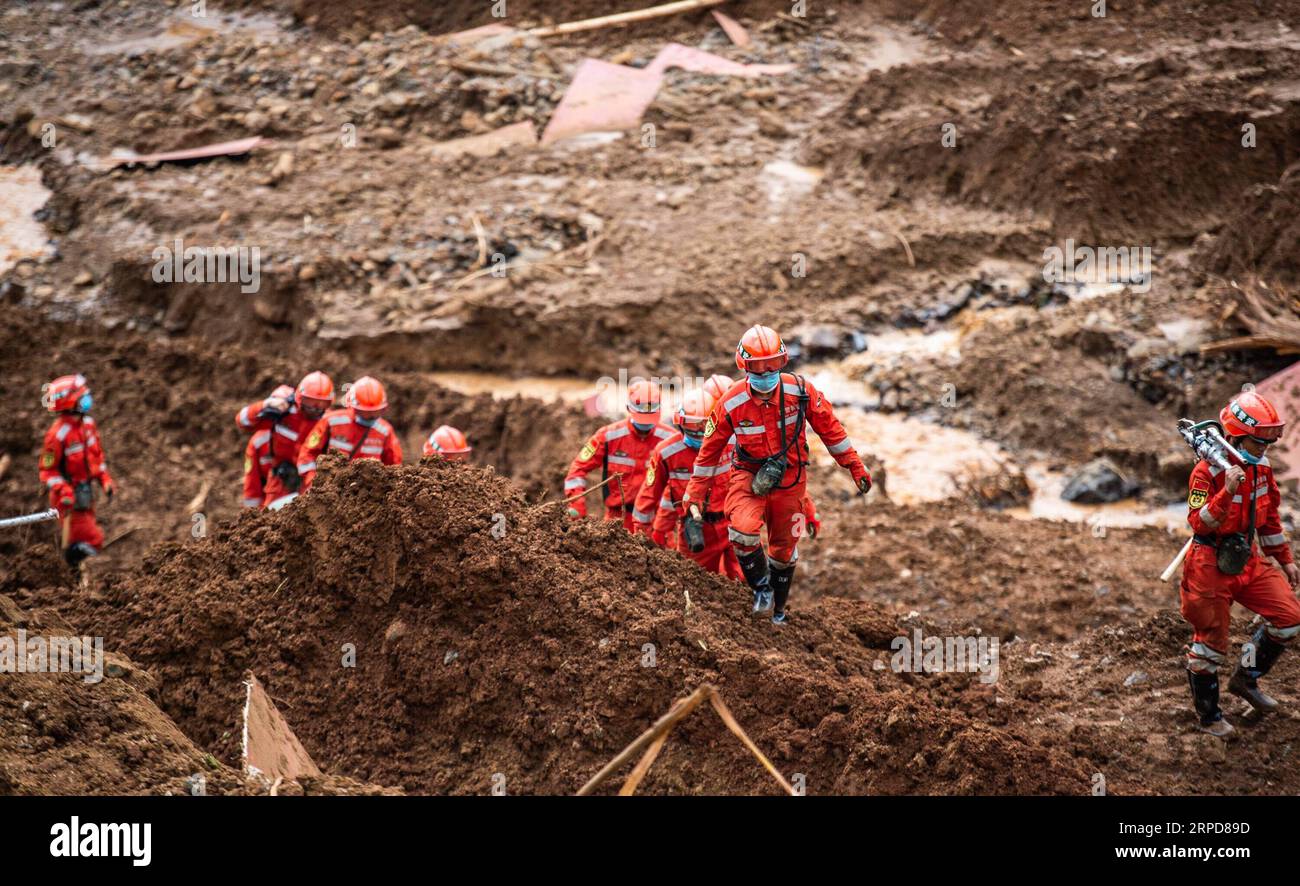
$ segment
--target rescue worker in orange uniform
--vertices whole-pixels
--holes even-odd
[[[105,456],[94,419],[89,414],[93,406],[93,397],[84,376],[77,374],[57,378],[44,389],[42,404],[58,416],[45,435],[39,463],[39,479],[48,492],[51,506],[58,510],[63,530],[62,548],[65,559],[75,570],[86,558],[97,555],[103,544],[103,533],[95,518],[93,484],[97,483],[111,502],[115,493],[115,486],[105,464]]]
[[[586,504],[583,495],[587,488],[586,476],[598,466],[601,470],[605,509],[604,520],[620,520],[627,530],[635,531],[632,513],[637,493],[644,481],[647,462],[655,446],[672,435],[673,431],[660,423],[660,386],[652,381],[637,378],[628,386],[627,417],[598,429],[587,442],[571,464],[564,483],[564,495],[569,501],[568,514],[575,518],[586,516]]]
[[[449,461],[468,461],[472,448],[468,442],[465,434],[458,429],[448,425],[442,425],[433,432],[423,445],[422,450],[422,456],[439,456]]]
[[[728,526],[723,508],[727,481],[725,474],[719,474],[709,495],[714,506],[705,508],[702,529],[704,548],[693,552],[687,539],[679,530],[685,511],[681,503],[714,401],[702,388],[685,392],[673,419],[677,432],[658,445],[650,456],[644,481],[635,501],[633,516],[637,530],[650,535],[658,546],[668,547],[672,541],[678,551],[700,564],[705,569],[743,581],[743,575],[728,537]]]
[[[236,425],[252,435],[245,456],[245,490],[243,504],[248,507],[281,507],[296,497],[301,485],[296,463],[304,440],[333,403],[334,391],[332,380],[324,372],[314,371],[304,376],[296,389],[279,386],[269,398],[245,406],[236,416]],[[261,472],[262,490],[260,501],[254,501],[256,484],[250,476],[250,467]]]
[[[310,433],[298,454],[297,469],[302,478],[302,493],[310,489],[317,467],[317,458],[327,448],[344,454],[349,459],[375,459],[386,465],[401,464],[403,455],[396,433],[388,421],[382,417],[388,406],[385,389],[378,380],[366,375],[355,382],[347,392],[344,407],[326,412]]]
[[[1231,605],[1235,602],[1263,617],[1229,680],[1228,689],[1261,714],[1275,712],[1279,703],[1258,688],[1258,680],[1269,672],[1285,648],[1300,632],[1300,606],[1294,593],[1300,579],[1279,514],[1280,494],[1266,453],[1268,446],[1281,438],[1285,424],[1273,406],[1259,394],[1249,390],[1235,397],[1220,413],[1220,422],[1230,443],[1244,456],[1246,464],[1223,469],[1203,460],[1196,465],[1189,480],[1188,521],[1196,535],[1184,563],[1180,592],[1181,612],[1194,629],[1193,644],[1188,648],[1187,665],[1193,699],[1202,730],[1228,740],[1235,730],[1223,717],[1219,705],[1218,669],[1228,662]]]
[[[815,504],[810,495],[805,495],[802,508],[804,516],[804,522],[803,529],[810,538],[815,537],[820,530],[821,524]],[[715,374],[705,381],[703,388],[716,403],[733,384],[733,379],[723,374]],[[724,452],[721,463],[729,463],[730,450]],[[730,443],[734,446],[734,436]]]
[[[727,390],[713,408],[684,498],[690,519],[703,522],[710,487],[733,433],[735,437],[725,509],[730,524],[729,533],[747,582],[754,593],[753,612],[773,611],[772,623],[785,624],[787,603],[797,557],[799,515],[803,515],[809,457],[806,435],[809,424],[838,463],[849,470],[857,489],[864,494],[871,488],[871,477],[828,401],[810,382],[795,374],[781,371],[788,362],[788,353],[777,332],[765,326],[754,326],[744,333],[736,349],[736,363],[746,376]],[[761,533],[766,526],[769,550],[764,552]]]
[[[259,508],[266,506],[266,487],[275,458],[272,452],[272,434],[270,430],[262,430],[254,433],[250,438],[245,450],[242,506],[249,508]],[[265,402],[279,401],[288,402],[293,398],[294,389],[287,385],[279,385]],[[237,424],[243,427],[240,418],[249,407],[245,407],[237,417]],[[296,463],[294,469],[296,477]]]

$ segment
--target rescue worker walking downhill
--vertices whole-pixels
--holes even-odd
[[[302,484],[297,465],[298,455],[305,439],[333,402],[334,388],[331,379],[324,372],[314,371],[303,377],[296,389],[283,385],[276,388],[271,397],[245,406],[236,416],[237,426],[252,435],[245,453],[244,506],[279,508],[295,498]]]
[[[1230,442],[1248,462],[1225,470],[1202,459],[1196,466],[1189,479],[1188,520],[1195,535],[1184,564],[1180,593],[1181,613],[1195,631],[1186,657],[1193,702],[1202,730],[1226,740],[1234,737],[1234,727],[1225,720],[1219,706],[1219,669],[1229,662],[1230,610],[1234,601],[1264,619],[1253,633],[1230,677],[1227,690],[1245,700],[1260,715],[1277,711],[1278,703],[1259,688],[1258,680],[1269,672],[1287,645],[1300,633],[1300,606],[1293,591],[1300,582],[1300,568],[1296,567],[1279,515],[1280,494],[1265,450],[1282,436],[1284,423],[1272,405],[1257,393],[1250,391],[1240,394],[1221,411],[1220,421]]]
[[[39,463],[39,479],[49,494],[50,506],[58,510],[62,529],[61,548],[66,561],[75,569],[87,558],[98,554],[103,545],[103,532],[96,520],[94,505],[96,482],[111,502],[115,493],[115,486],[105,464],[105,456],[94,419],[89,414],[93,406],[93,397],[84,376],[77,374],[59,377],[45,387],[42,404],[58,416],[45,435]]]
[[[781,625],[787,621],[786,607],[798,554],[797,543],[803,527],[809,453],[806,436],[810,424],[839,465],[848,469],[858,490],[864,494],[871,489],[871,477],[828,401],[811,383],[795,374],[781,371],[789,359],[781,337],[769,327],[753,326],[742,337],[736,351],[736,363],[746,376],[725,392],[710,414],[703,442],[684,496],[689,518],[703,523],[705,516],[704,506],[715,474],[729,468],[721,463],[731,434],[736,435],[724,512],[730,523],[729,536],[754,597],[753,612],[773,611],[772,622]],[[763,551],[761,532],[766,528],[769,550]]]
[[[393,427],[382,416],[388,407],[385,389],[377,379],[367,376],[359,379],[349,388],[345,398],[345,407],[326,412],[309,434],[298,455],[297,468],[302,480],[302,492],[309,491],[317,469],[317,459],[327,449],[341,453],[349,459],[379,459],[384,465],[396,465],[402,462],[402,450]]]
[[[621,521],[626,529],[634,532],[633,508],[638,491],[643,483],[650,454],[657,445],[673,435],[673,431],[660,423],[660,389],[658,384],[644,379],[635,379],[628,389],[626,418],[598,429],[587,442],[571,464],[564,483],[564,495],[569,501],[568,515],[575,518],[584,517],[587,513],[584,495],[588,488],[587,476],[598,467],[601,471],[602,495],[605,507],[604,519]]]
[[[676,432],[658,445],[653,451],[648,462],[645,479],[637,495],[633,511],[636,529],[650,536],[661,547],[675,546],[678,551],[697,562],[706,570],[741,580],[743,576],[728,536],[728,525],[723,510],[728,474],[719,472],[709,493],[713,505],[705,507],[701,533],[703,542],[701,550],[695,552],[680,529],[685,510],[682,501],[715,399],[701,388],[685,392],[674,417]]]

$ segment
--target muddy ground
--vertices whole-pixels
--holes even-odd
[[[589,34],[467,48],[443,35],[491,22],[481,3],[210,3],[205,21],[157,2],[92,3],[0,9],[0,194],[39,235],[1,257],[0,422],[0,513],[42,508],[33,468],[45,424],[39,385],[66,371],[88,375],[120,499],[102,510],[110,546],[78,586],[39,527],[0,536],[0,590],[18,617],[95,634],[132,663],[142,686],[4,677],[0,716],[22,723],[22,692],[45,692],[60,724],[0,746],[0,792],[178,792],[205,767],[220,791],[247,792],[233,739],[242,671],[254,668],[313,757],[351,793],[367,782],[415,792],[487,793],[500,773],[512,793],[571,792],[681,695],[709,680],[782,772],[806,774],[810,793],[1087,793],[1101,776],[1112,793],[1267,793],[1300,791],[1286,756],[1300,732],[1294,713],[1251,728],[1230,752],[1192,730],[1175,588],[1155,579],[1183,539],[1175,506],[1191,462],[1172,430],[1180,415],[1208,416],[1233,392],[1290,362],[1269,352],[1200,353],[1201,343],[1235,334],[1228,279],[1295,286],[1300,140],[1300,46],[1292,3],[1245,0],[1111,3],[1104,20],[1065,0],[985,5],[957,0],[810,3],[805,19],[784,4],[749,0],[722,7],[751,31],[753,45],[734,48],[706,12]],[[603,376],[727,372],[737,335],[755,321],[778,326],[798,351],[797,365],[831,394],[883,483],[864,501],[823,458],[813,478],[825,532],[802,545],[791,626],[779,633],[744,615],[744,591],[598,524],[567,524],[554,509],[566,463],[599,421],[582,403]],[[340,381],[374,373],[386,382],[409,465],[388,473],[363,464],[327,471],[318,493],[279,514],[240,514],[238,407],[316,367]],[[521,121],[544,127],[583,57],[643,66],[670,40],[746,62],[795,64],[789,74],[743,79],[670,71],[641,131],[447,159],[433,145]],[[698,714],[677,732],[641,789],[650,793],[770,792],[776,787],[711,715]],[[893,672],[889,642],[914,630],[1000,638],[1001,679]],[[1056,285],[1043,279],[1043,250],[1066,243],[1152,248],[1151,284]],[[154,282],[154,249],[183,243],[260,248],[262,286]],[[1140,489],[1134,500],[1090,509],[1059,504],[1062,482],[1094,457],[1109,457]],[[192,147],[256,135],[271,140],[246,156],[113,169],[110,157]],[[476,449],[470,468],[418,463],[419,441],[444,421],[466,429]],[[642,5],[520,2],[505,23],[524,27]],[[1297,662],[1285,658],[1269,684],[1285,703],[1296,703]],[[73,768],[109,736],[111,756],[78,781]],[[474,273],[482,250],[510,260],[504,277]],[[133,740],[133,724],[157,722],[162,744]],[[340,644],[357,646],[357,668],[340,667]]]

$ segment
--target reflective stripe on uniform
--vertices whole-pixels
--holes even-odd
[[[316,464],[315,460],[312,460],[298,465],[298,470],[299,474],[305,474],[316,469]]]
[[[844,440],[836,444],[827,446],[827,450],[830,454],[835,455],[842,453],[854,447],[853,441],[847,437]]]
[[[59,429],[56,433],[57,440],[63,441],[71,431],[71,425],[64,423],[66,424],[61,425]]]
[[[255,434],[252,438],[253,447],[259,448],[269,442],[270,438],[270,432],[265,430]]]
[[[275,432],[284,436],[292,440],[297,440],[299,435],[295,432],[283,425],[275,425]]]
[[[585,481],[581,478],[573,478],[565,481],[564,488],[565,490],[578,489],[585,489]]]
[[[341,449],[350,452],[354,449],[354,444],[339,437],[331,436],[329,443],[330,447]]]
[[[734,526],[728,526],[728,538],[732,543],[752,546],[760,544],[760,536],[756,534],[743,533],[734,528]]]
[[[1205,644],[1200,642],[1194,642],[1191,646],[1189,652],[1189,657],[1193,657],[1205,660],[1215,665],[1223,664],[1227,662],[1227,656],[1214,650]]]
[[[260,506],[261,502],[260,498],[251,497],[242,499],[242,506],[250,508],[255,508]]]
[[[708,466],[699,463],[695,464],[692,472],[692,476],[697,477],[709,477],[716,476],[729,470],[731,466],[724,464],[720,464],[712,466]]]
[[[688,447],[685,441],[678,441],[665,447],[660,453],[662,458],[666,459],[682,451]]]
[[[79,442],[70,444],[65,447],[65,454],[68,455],[79,453],[83,451],[86,448],[84,443]]]
[[[765,425],[757,425],[755,426],[741,426],[735,428],[735,435],[759,435],[765,433],[766,429]]]
[[[797,544],[789,561],[781,561],[769,555],[767,559],[770,566],[778,569],[793,566],[798,560]]]
[[[783,389],[785,393],[797,396],[801,393],[799,385],[788,383],[783,383]]]
[[[742,391],[724,402],[724,410],[729,413],[737,407],[750,400],[750,394],[746,391]]]
[[[643,512],[634,508],[632,512],[633,518],[638,522],[643,523],[647,523],[651,522],[653,515],[648,513]]]
[[[264,455],[259,457],[259,464],[263,466],[270,465],[274,461],[274,457],[270,455]]]
[[[635,459],[628,457],[611,455],[606,459],[610,464],[614,464],[635,467],[637,463]]]
[[[628,428],[626,426],[612,429],[606,433],[605,437],[606,441],[617,439],[627,436],[630,432]]]
[[[331,416],[328,420],[328,424],[331,426],[336,426],[351,423],[351,417],[345,414],[341,414],[339,415]]]
[[[659,508],[665,510],[673,510],[674,504],[668,496],[667,494],[660,498]]]
[[[1270,623],[1266,623],[1266,633],[1274,639],[1285,642],[1291,640],[1300,633],[1300,625],[1290,626],[1282,628],[1275,627]]]
[[[379,455],[383,454],[383,448],[382,444],[378,445],[372,444],[361,446],[360,454]]]
[[[1282,533],[1270,535],[1260,535],[1260,544],[1266,547],[1279,546],[1286,543],[1286,536]]]
[[[677,480],[689,480],[692,471],[686,470],[673,470],[669,472],[669,478]]]
[[[66,483],[66,480],[61,476],[53,476],[46,481],[47,487],[52,487]]]
[[[238,421],[241,426],[246,427],[251,424],[248,413],[248,407],[246,406],[240,409],[238,416]]]
[[[1214,517],[1210,511],[1208,503],[1198,511],[1201,520],[1208,526],[1212,527],[1216,527],[1220,525],[1220,521]]]

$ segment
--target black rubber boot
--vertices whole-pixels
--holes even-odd
[[[1199,718],[1199,729],[1220,738],[1227,739],[1236,731],[1223,717],[1219,705],[1219,685],[1217,673],[1200,673],[1189,671],[1188,674],[1195,708]]]
[[[1257,681],[1269,671],[1285,648],[1283,644],[1269,636],[1265,625],[1259,625],[1252,637],[1255,654],[1253,666],[1248,667],[1241,663],[1235,668],[1230,680],[1228,688],[1231,693],[1243,699],[1260,714],[1274,713],[1279,707],[1278,702],[1258,688]]]
[[[73,570],[78,570],[82,562],[88,558],[94,556],[98,553],[95,548],[84,542],[77,542],[72,544],[64,550],[64,559]]]
[[[789,595],[795,566],[793,564],[783,567],[771,567],[770,580],[774,598],[774,609],[772,620],[774,624],[782,624],[786,622],[785,608]]]
[[[744,576],[754,595],[753,612],[758,613],[771,609],[773,604],[773,596],[771,588],[771,580],[766,553],[760,548],[752,552],[744,553],[738,552],[738,559]]]

